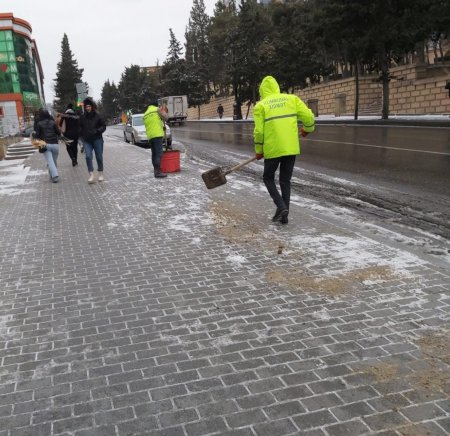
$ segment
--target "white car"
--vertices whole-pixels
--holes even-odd
[[[145,128],[143,120],[143,114],[134,114],[129,118],[127,122],[124,126],[124,139],[126,143],[130,142],[133,144],[148,144],[149,142],[147,137]],[[168,124],[165,122],[165,129],[167,141],[167,145],[169,148],[172,144],[172,137],[171,130]]]

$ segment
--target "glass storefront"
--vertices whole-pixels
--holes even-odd
[[[20,93],[21,91],[19,81],[19,76],[17,70],[16,58],[13,39],[13,31],[0,31],[0,93]]]
[[[30,115],[42,105],[39,93],[39,88],[35,63],[33,56],[31,42],[26,38],[9,30],[0,31],[0,93],[22,93],[25,116]]]

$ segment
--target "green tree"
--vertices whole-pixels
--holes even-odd
[[[185,80],[187,84],[189,105],[194,107],[208,102],[211,96],[210,87],[211,77],[209,69],[210,54],[207,30],[210,20],[209,16],[206,14],[204,0],[193,0],[193,5],[190,14],[189,22],[185,34],[186,41],[185,46]]]
[[[272,74],[278,79],[281,88],[285,91],[291,90],[295,87],[305,87],[308,83],[317,83],[321,77],[328,75],[330,69],[328,64],[322,37],[316,30],[317,25],[314,21],[314,2],[309,1],[290,4],[272,4],[271,14],[274,27],[274,61],[271,66]]]
[[[383,97],[382,118],[387,119],[389,115],[389,84],[392,79],[397,79],[390,72],[391,61],[402,57],[406,53],[414,50],[417,43],[425,39],[429,35],[428,20],[431,4],[429,0],[391,0],[387,2],[372,2],[368,5],[363,0],[359,0],[360,5],[365,4],[365,16],[361,17],[367,25],[366,34],[369,43],[366,51],[373,53],[373,69],[379,73],[379,80],[382,84],[383,90]]]
[[[214,13],[208,28],[208,38],[210,46],[210,62],[209,66],[213,85],[216,95],[229,95],[230,82],[228,73],[231,69],[231,63],[232,49],[230,35],[233,35],[237,25],[237,11],[234,0],[232,0],[226,7],[223,1],[217,1],[215,8]]]
[[[365,63],[367,56],[367,52],[370,42],[367,37],[366,29],[368,24],[365,10],[361,6],[361,2],[357,0],[348,0],[345,4],[339,0],[326,0],[316,11],[315,17],[316,25],[316,35],[319,33],[328,47],[333,47],[333,56],[336,65],[340,66],[340,70],[344,75],[350,75],[347,67],[350,63],[351,69],[355,76],[355,106],[354,118],[358,120],[359,104],[359,78],[361,70],[361,65]]]
[[[177,39],[172,29],[169,29],[170,35],[170,42],[167,57],[161,69],[161,84],[162,94],[167,95],[183,95],[188,93],[186,80],[185,61],[182,57],[182,49],[181,44]]]
[[[272,25],[268,9],[261,5],[257,4],[256,0],[243,0],[238,18],[237,25],[230,36],[231,58],[230,68],[228,72],[233,89],[236,107],[236,119],[242,119],[241,106],[245,101],[250,104],[255,103],[258,98],[258,85],[264,76],[272,72],[270,67],[273,63],[274,54],[274,48],[272,38]]]
[[[124,72],[123,72],[118,86],[119,98],[119,106],[121,110],[126,111],[130,110],[134,113],[144,112],[150,101],[158,97],[156,91],[157,85],[148,74],[145,70],[141,69],[138,65],[131,65],[130,67],[126,67]]]
[[[101,93],[101,102],[102,112],[105,117],[110,119],[118,116],[120,111],[119,106],[119,92],[114,82],[110,83],[109,78],[104,84]]]
[[[435,53],[435,57],[439,57],[444,64],[445,61],[444,56],[450,56],[450,53],[444,53],[442,47],[442,42],[450,36],[450,2],[446,0],[430,0],[430,10],[428,24],[431,33],[430,38]]]
[[[82,82],[82,77],[83,69],[78,68],[78,64],[74,57],[69,45],[68,36],[64,34],[61,45],[61,60],[57,65],[57,71],[54,87],[55,95],[55,99],[53,103],[54,107],[57,111],[62,111],[68,103],[75,103],[77,99],[76,83]]]

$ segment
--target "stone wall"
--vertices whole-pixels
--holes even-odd
[[[446,83],[450,81],[450,66],[432,65],[428,66],[409,65],[392,68],[390,71],[394,78],[390,83],[390,115],[444,114],[450,114],[450,101],[449,92],[445,87]],[[303,89],[297,93],[313,111],[316,115],[330,115],[341,116],[354,114],[355,100],[355,78],[350,78],[330,82]],[[382,86],[377,80],[377,75],[360,77],[359,115],[381,115],[382,101]],[[210,118],[219,118],[216,111],[220,102],[224,108],[224,118],[232,118],[234,97],[212,99],[210,103],[200,107],[200,118],[198,108],[189,108],[188,119],[192,120]],[[243,117],[246,118],[247,106],[243,105],[242,110]],[[250,107],[249,117],[253,116],[253,107]]]
[[[191,120],[199,119],[212,118],[219,118],[217,112],[217,108],[221,103],[224,108],[223,118],[233,118],[233,109],[234,97],[220,97],[222,98],[211,99],[210,103],[200,106],[200,118],[198,108],[188,108],[188,119]],[[247,112],[247,104],[242,107],[242,114],[245,119]],[[253,117],[253,106],[252,106],[249,113],[249,117]]]
[[[390,81],[390,114],[450,114],[450,101],[449,92],[445,87],[446,83],[450,80],[450,67],[440,66],[418,67],[412,66],[391,68],[391,73],[398,79]]]

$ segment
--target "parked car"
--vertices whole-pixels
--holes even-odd
[[[135,144],[144,145],[149,143],[147,137],[143,119],[143,114],[134,114],[129,118],[127,122],[124,126],[124,138],[125,142]],[[172,135],[170,127],[166,122],[165,127],[167,142],[167,146],[171,147],[172,143]]]

